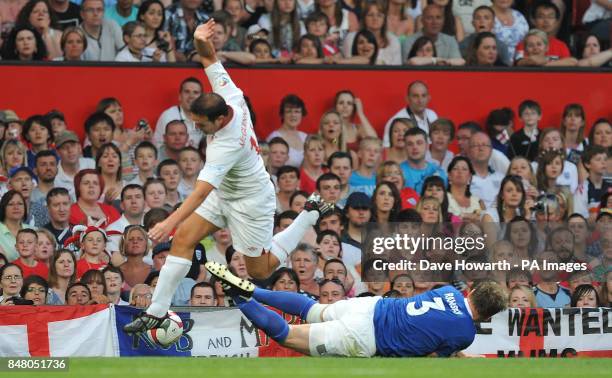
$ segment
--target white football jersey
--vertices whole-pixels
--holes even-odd
[[[270,178],[259,152],[259,148],[247,105],[244,99],[243,92],[234,84],[229,75],[219,61],[205,69],[205,71],[214,92],[220,95],[233,110],[233,117],[229,123],[215,133],[207,147],[205,164],[197,179],[209,183],[218,190],[218,195],[224,199],[237,199],[260,194],[271,184]]]

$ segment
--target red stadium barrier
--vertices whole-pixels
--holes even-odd
[[[418,79],[428,83],[432,97],[430,105],[438,114],[459,123],[469,120],[483,121],[491,109],[506,106],[516,109],[522,100],[530,98],[539,102],[543,109],[542,126],[558,126],[564,105],[573,102],[581,103],[585,107],[588,126],[598,117],[612,118],[612,102],[608,93],[612,85],[612,75],[606,71],[554,71],[512,70],[494,71],[423,70],[367,69],[305,69],[301,67],[283,68],[260,67],[256,68],[230,68],[230,75],[250,98],[257,114],[257,134],[263,139],[280,124],[278,106],[282,97],[289,93],[296,93],[304,99],[309,113],[302,128],[305,132],[317,130],[320,115],[332,106],[334,94],[341,89],[350,89],[363,100],[366,114],[380,133],[387,119],[403,106],[407,84]],[[176,103],[179,83],[188,76],[195,76],[206,82],[202,70],[192,66],[165,67],[152,65],[102,65],[92,64],[68,66],[49,63],[42,66],[1,64],[0,75],[3,89],[0,93],[0,108],[14,110],[22,117],[57,108],[65,113],[69,126],[82,135],[82,125],[85,118],[95,107],[98,100],[104,97],[116,97],[122,102],[126,116],[126,125],[134,125],[140,117],[145,117],[154,125],[163,110]]]

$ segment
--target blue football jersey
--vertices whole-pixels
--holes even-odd
[[[374,322],[377,352],[381,356],[425,356],[435,352],[440,356],[448,356],[457,351],[465,349],[473,342],[476,332],[475,326],[462,294],[452,286],[447,286],[410,298],[384,298],[377,302],[374,314]]]

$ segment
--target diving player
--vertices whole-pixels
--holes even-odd
[[[474,321],[486,319],[507,308],[507,295],[504,289],[495,282],[484,282],[477,285],[467,298],[451,286],[446,286],[409,298],[392,298],[370,297],[347,299],[328,305],[320,304],[307,297],[296,293],[273,291],[257,288],[252,283],[234,276],[226,266],[213,262],[207,262],[206,269],[222,280],[226,292],[233,297],[241,310],[253,323],[281,345],[311,356],[331,355],[336,356],[370,357],[375,355],[394,357],[423,356],[451,356],[466,348],[473,342],[476,332]],[[262,306],[259,302],[275,307],[286,313],[298,315],[309,324],[288,325],[280,315]]]

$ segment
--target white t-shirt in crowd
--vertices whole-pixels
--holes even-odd
[[[416,120],[417,126],[424,131],[429,135],[429,127],[430,123],[434,122],[438,117],[434,111],[430,109],[425,109],[424,113],[425,117],[421,119],[414,113],[412,118],[406,109],[408,108],[403,108],[388,120],[385,126],[383,137],[383,147],[390,147],[390,143],[389,132],[391,125],[394,120],[398,118],[405,118],[412,119]]]
[[[172,121],[179,120],[183,121],[187,125],[188,140],[187,144],[197,148],[204,134],[199,130],[186,112],[178,105],[174,105],[163,112],[160,116],[157,122],[153,138],[153,142],[158,148],[164,143],[163,138],[167,124]]]

